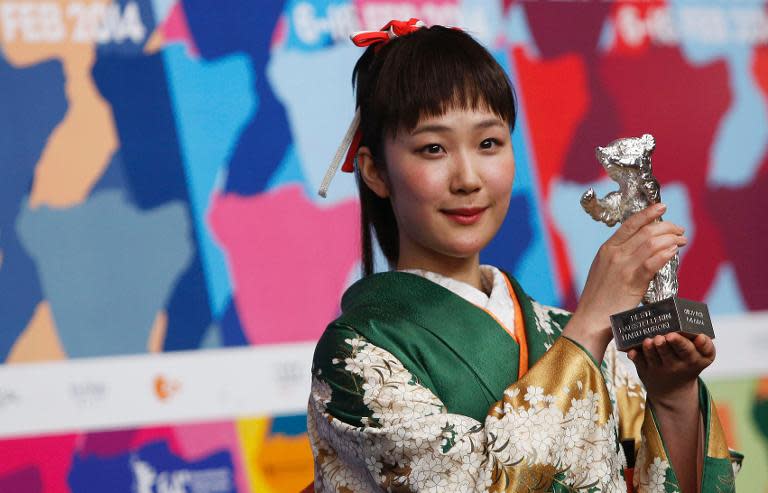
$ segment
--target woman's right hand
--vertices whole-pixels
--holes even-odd
[[[610,326],[610,315],[634,308],[640,303],[653,277],[675,254],[679,247],[687,243],[683,228],[672,223],[657,221],[666,210],[665,204],[655,204],[631,216],[620,227],[599,249],[590,268],[589,274],[577,308],[562,334],[588,349],[596,360],[601,361],[605,350],[612,337]]]

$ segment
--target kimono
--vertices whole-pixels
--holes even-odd
[[[625,368],[611,343],[601,364],[577,343],[560,335],[570,316],[566,311],[536,303],[509,275],[503,275],[515,307],[515,332],[500,322],[498,317],[422,275],[404,272],[386,272],[364,278],[350,287],[342,298],[342,314],[327,327],[315,350],[307,430],[315,459],[315,492],[353,493],[375,491],[410,492],[438,491],[541,492],[674,492],[680,490],[652,409],[645,405],[646,392],[638,379]],[[704,441],[702,492],[734,492],[734,475],[741,457],[729,451],[711,398],[703,382],[699,382]]]

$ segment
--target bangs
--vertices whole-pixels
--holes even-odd
[[[412,132],[421,119],[440,116],[451,110],[481,110],[495,114],[513,129],[516,115],[514,91],[506,73],[486,49],[465,32],[439,26],[419,30],[392,41],[375,54],[371,53],[371,78],[365,81],[358,77],[357,95],[367,94],[368,98],[358,98],[364,120],[361,124],[365,142],[387,133],[393,135],[400,131]]]

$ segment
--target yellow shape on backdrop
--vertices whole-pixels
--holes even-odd
[[[308,439],[306,434],[295,436],[271,433],[272,418],[266,417],[242,419],[237,421],[237,430],[251,493],[296,493],[308,485],[313,480],[313,461]]]

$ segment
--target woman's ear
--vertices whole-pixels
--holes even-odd
[[[361,176],[366,185],[380,198],[385,198],[389,196],[389,188],[383,172],[375,165],[372,153],[368,147],[363,146],[359,148],[357,155],[357,165]]]

